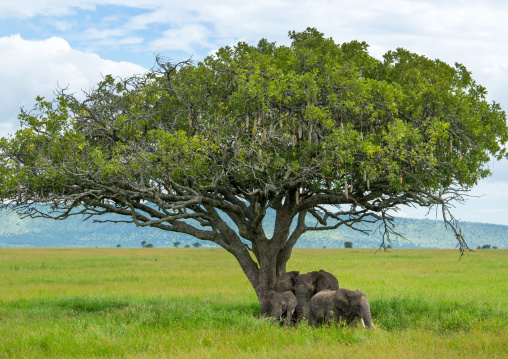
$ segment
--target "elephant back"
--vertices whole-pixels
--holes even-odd
[[[339,289],[339,285],[338,281],[336,277],[330,273],[320,269],[317,275],[316,286],[316,293],[320,292],[327,289],[332,291],[336,291]]]

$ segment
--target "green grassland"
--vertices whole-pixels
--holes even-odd
[[[324,269],[336,275],[341,287],[362,290],[370,300],[376,330],[367,331],[361,328],[310,328],[304,321],[293,328],[287,329],[270,320],[259,317],[255,293],[232,256],[220,249],[164,249],[160,248],[62,249],[0,249],[0,358],[43,358],[47,357],[80,358],[103,357],[155,358],[321,358],[325,357],[414,358],[508,358],[508,250],[484,250],[471,253],[459,259],[459,252],[451,250],[396,249],[389,252],[377,252],[371,249],[295,249],[287,269],[305,271]]]

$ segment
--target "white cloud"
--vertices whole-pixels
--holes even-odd
[[[27,18],[39,15],[50,16],[56,16],[67,15],[73,12],[75,8],[84,9],[93,9],[96,1],[88,1],[84,0],[80,1],[74,1],[72,6],[69,6],[69,2],[64,0],[43,1],[33,0],[19,0],[17,1],[4,1],[0,2],[0,17],[7,17],[11,16],[16,17]]]
[[[12,1],[6,0],[0,2],[0,18],[12,17],[25,18],[31,18],[39,15],[46,16],[59,16],[68,15],[80,10],[92,10],[99,6],[112,5],[139,8],[153,8],[164,1],[160,0],[145,0],[80,0],[22,0]]]
[[[40,41],[29,41],[22,39],[18,34],[13,36],[0,38],[0,77],[2,81],[0,85],[0,97],[2,101],[2,114],[0,118],[0,138],[18,128],[17,115],[21,106],[30,109],[34,102],[34,98],[39,95],[49,98],[54,98],[53,91],[57,86],[64,87],[69,85],[71,91],[77,92],[83,89],[89,89],[102,79],[102,75],[111,74],[119,76],[128,76],[146,71],[143,67],[127,62],[116,62],[102,59],[96,54],[80,52],[71,48],[68,42],[61,38],[54,37]]]
[[[121,37],[126,35],[127,31],[122,29],[110,29],[100,30],[96,28],[88,28],[82,33],[82,37],[87,39],[94,40],[102,40],[110,38],[116,38]]]
[[[204,26],[195,24],[197,25],[191,25],[176,29],[165,30],[162,37],[149,43],[149,49],[158,51],[171,50],[180,50],[189,53],[193,53],[196,47],[211,47],[212,45],[208,42],[207,37],[209,36],[209,32]]]
[[[113,48],[117,48],[121,47],[125,45],[137,45],[141,44],[145,40],[141,37],[137,36],[130,36],[128,31],[124,29],[104,29],[102,30],[94,28],[89,28],[81,33],[79,37],[80,41],[84,41],[90,44],[91,43],[95,47],[99,46]]]
[[[70,22],[66,21],[56,21],[52,22],[52,24],[54,27],[61,31],[66,31],[71,29],[73,25]]]

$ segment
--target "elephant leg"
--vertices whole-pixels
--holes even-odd
[[[286,322],[286,326],[289,327],[291,326],[292,317],[292,313],[290,312],[288,312],[287,315]]]

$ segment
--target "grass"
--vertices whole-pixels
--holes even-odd
[[[372,250],[295,250],[287,269],[305,271],[324,269],[335,274],[341,287],[353,289],[360,288],[369,297],[376,330],[368,331],[358,328],[309,328],[305,322],[288,330],[272,321],[259,318],[257,300],[252,288],[232,256],[220,249],[0,249],[0,358],[61,358],[121,357],[138,358],[168,357],[189,358],[291,358],[354,357],[399,358],[506,358],[508,354],[508,250],[481,250],[459,259],[458,252],[449,250],[397,250],[376,253]]]

